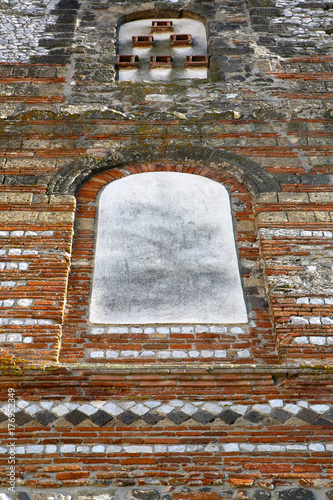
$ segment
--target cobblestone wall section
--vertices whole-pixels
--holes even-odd
[[[14,63],[22,63],[29,62],[31,56],[35,56],[48,53],[47,49],[40,46],[40,41],[44,34],[46,27],[50,25],[54,25],[56,21],[56,16],[51,13],[59,0],[44,0],[40,1],[22,0],[3,0],[0,4],[0,27],[1,33],[0,58],[1,62]]]

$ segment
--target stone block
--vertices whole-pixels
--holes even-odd
[[[315,500],[314,493],[313,495],[312,491],[304,488],[292,488],[282,491],[278,492],[278,498],[281,500]]]
[[[93,230],[94,228],[94,226],[95,220],[91,218],[77,218],[75,223],[76,229],[81,231],[84,230]]]
[[[271,493],[267,491],[263,490],[255,490],[252,496],[252,500],[270,500],[271,496]]]
[[[267,193],[261,193],[255,197],[255,205],[264,204],[277,203],[278,201],[277,194],[275,193],[269,192]]]
[[[309,197],[308,193],[300,193],[280,192],[282,193],[278,193],[278,198],[279,202],[284,203],[308,203],[309,201]]]
[[[0,223],[9,223],[7,224],[18,223],[27,224],[31,223],[36,222],[39,215],[39,212],[24,211],[10,210],[12,211],[6,211],[0,212]]]
[[[59,224],[73,224],[74,222],[74,212],[42,212],[44,213],[39,213],[38,218],[38,223]]]
[[[263,212],[259,214],[257,218],[259,224],[272,223],[281,223],[288,222],[288,217],[286,213],[287,212]]]
[[[126,495],[125,500],[159,500],[160,496],[159,492],[156,490],[136,489],[134,489]]]
[[[49,201],[50,204],[61,205],[73,204],[75,207],[76,201],[76,200],[75,196],[69,195],[51,195]]]
[[[329,211],[316,211],[314,212],[316,220],[319,222],[331,222],[331,216]]]
[[[23,193],[9,192],[7,193],[5,192],[0,194],[0,204],[8,204],[12,205],[21,204],[31,204],[33,196],[33,193]]]
[[[293,212],[288,212],[288,218],[289,222],[293,222],[297,223],[306,222],[304,223],[314,222],[316,221],[314,212],[312,211],[297,211]]]
[[[316,203],[333,203],[333,192],[312,192],[310,193],[309,194],[309,198],[311,202]]]

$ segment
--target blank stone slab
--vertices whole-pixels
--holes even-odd
[[[100,196],[97,237],[93,281],[90,308],[90,319],[91,323],[110,324],[227,323],[247,323],[247,316],[241,284],[234,238],[228,191],[222,185],[206,178],[188,174],[172,172],[152,172],[134,175],[112,182],[105,187]]]

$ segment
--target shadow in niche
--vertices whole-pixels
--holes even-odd
[[[34,56],[31,57],[31,62],[35,63],[52,64],[64,64],[70,62],[77,23],[78,13],[80,6],[78,0],[60,0],[54,9],[49,13],[57,17],[55,24],[51,24],[47,25],[44,35],[39,42],[39,46],[49,51],[48,55]],[[89,15],[82,19],[82,21],[91,22],[94,18],[89,12]]]

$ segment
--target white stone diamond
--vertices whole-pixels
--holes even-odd
[[[231,405],[231,407],[230,407],[233,411],[242,415],[244,415],[247,411],[248,410],[248,406],[242,405]]]
[[[25,412],[31,415],[32,416],[41,411],[41,408],[39,406],[32,404],[34,405],[29,406],[25,408]]]
[[[146,414],[149,410],[150,409],[143,404],[139,403],[131,408],[131,412],[132,411],[138,415],[142,416],[142,415]]]
[[[296,415],[300,410],[299,406],[292,404],[286,404],[286,406],[284,408],[285,411],[287,411]]]
[[[122,413],[123,413],[123,409],[114,403],[110,403],[112,402],[108,403],[102,407],[103,410],[111,415],[116,416]]]
[[[158,413],[166,414],[170,413],[173,409],[173,407],[167,404],[163,404],[165,405],[161,405],[158,410],[160,412]]]
[[[42,401],[39,403],[41,407],[47,410],[50,410],[52,407],[54,403],[53,401]]]
[[[94,414],[96,411],[96,407],[93,406],[89,404],[85,404],[81,406],[79,406],[78,410],[84,413],[89,416],[90,415]]]
[[[183,406],[182,410],[185,414],[190,415],[194,414],[197,410],[197,407],[191,404],[192,403],[187,403]]]
[[[221,412],[222,408],[216,403],[215,403],[208,402],[204,404],[202,408],[203,408],[203,410],[207,411],[215,415],[219,414]]]
[[[53,410],[51,411],[60,417],[69,413],[68,409],[64,404],[60,404],[58,405],[52,409]]]
[[[265,414],[269,414],[271,411],[271,407],[267,404],[257,404],[253,406],[253,410],[255,410],[261,413]]]
[[[30,403],[22,399],[23,400],[19,400],[16,405],[17,406],[22,409],[23,409],[28,406],[29,406]]]
[[[330,406],[325,404],[314,404],[309,407],[314,411],[320,414],[322,414],[329,410],[330,408]]]

